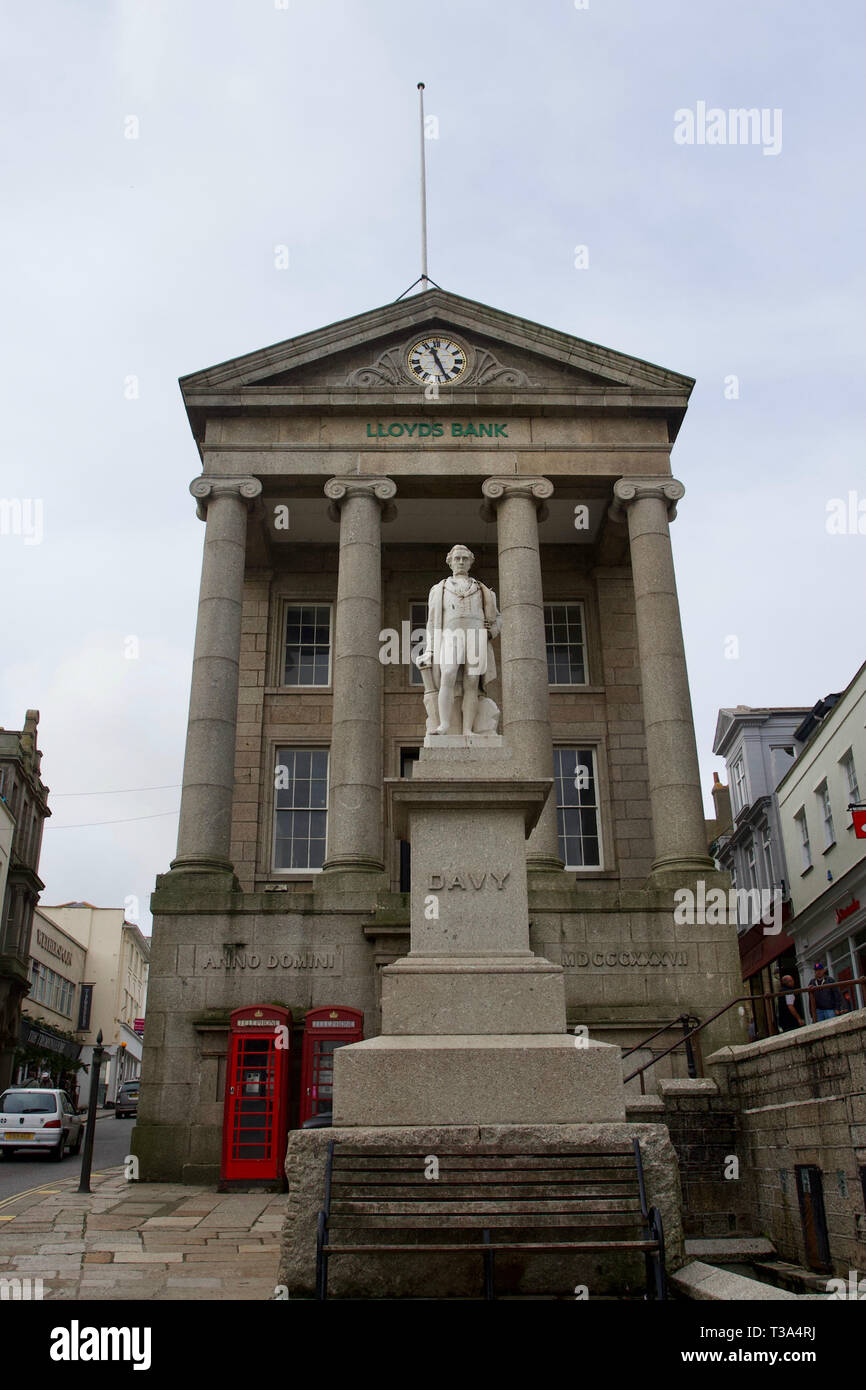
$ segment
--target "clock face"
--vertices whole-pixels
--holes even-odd
[[[447,337],[429,336],[415,343],[410,349],[408,355],[408,368],[413,377],[424,384],[436,383],[441,384],[451,383],[458,379],[466,370],[468,363],[466,350],[457,342]]]

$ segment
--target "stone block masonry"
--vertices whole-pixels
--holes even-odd
[[[716,1077],[725,1100],[739,1112],[742,1138],[741,1170],[751,1182],[753,1229],[770,1237],[783,1257],[803,1266],[809,1264],[797,1194],[796,1169],[805,1164],[821,1170],[831,1260],[835,1274],[846,1277],[850,1269],[866,1270],[866,1051],[866,1009],[744,1046],[725,1048],[707,1058],[707,1070]]]

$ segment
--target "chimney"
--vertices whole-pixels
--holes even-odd
[[[717,772],[713,772],[712,794],[715,812],[715,820],[720,834],[731,826],[733,821],[729,787],[721,782]]]

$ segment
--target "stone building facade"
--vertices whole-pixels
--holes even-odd
[[[34,913],[28,964],[30,990],[22,1005],[21,1049],[15,1080],[16,1084],[26,1084],[50,1077],[52,1085],[68,1088],[71,1094],[84,1095],[88,1073],[81,1071],[81,1049],[83,1038],[79,1027],[82,1001],[82,983],[86,978],[87,952],[78,940],[59,926],[38,906]]]
[[[237,1006],[272,1002],[291,1008],[297,1026],[312,1006],[337,1005],[363,1009],[366,1037],[378,1033],[379,969],[408,950],[411,853],[385,821],[385,783],[409,775],[426,731],[420,679],[411,662],[430,587],[445,575],[445,554],[456,540],[473,549],[474,575],[496,592],[503,619],[491,689],[516,777],[550,778],[554,789],[527,844],[532,948],[566,971],[569,1025],[587,1024],[594,1038],[632,1046],[685,1011],[704,1018],[739,992],[736,934],[728,925],[674,924],[673,890],[701,878],[726,885],[709,858],[669,532],[684,487],[671,474],[670,454],[694,383],[686,377],[433,288],[418,295],[183,379],[181,385],[203,472],[190,486],[206,528],[177,857],[157,882],[142,1093],[133,1146],[144,1178],[211,1180],[219,1167],[229,1012]],[[731,1013],[715,1026],[704,1047],[741,1037]]]
[[[34,911],[44,885],[38,874],[44,822],[50,814],[47,803],[48,789],[41,780],[41,751],[37,749],[38,710],[27,710],[23,731],[0,730],[0,794],[14,822],[0,921],[0,1091],[11,1083],[20,1031],[21,1004],[29,989],[29,951]]]
[[[778,784],[777,796],[780,820],[789,869],[794,916],[789,930],[796,944],[799,972],[806,983],[813,978],[815,961],[823,959],[830,973],[842,983],[846,1009],[858,1009],[866,1006],[866,985],[843,983],[866,977],[866,838],[857,837],[852,809],[866,806],[866,663],[862,664],[844,691],[819,701],[797,729],[798,757]]]
[[[143,1037],[134,1024],[145,1017],[151,942],[136,924],[126,921],[124,908],[101,908],[86,902],[73,902],[45,908],[44,914],[53,924],[78,942],[85,953],[79,1001],[77,1035],[82,1045],[81,1064],[89,1066],[97,1036],[101,1031],[105,1050],[99,1088],[100,1103],[114,1104],[122,1082],[140,1076]]]

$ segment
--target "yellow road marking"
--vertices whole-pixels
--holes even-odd
[[[26,1189],[0,1200],[0,1209],[1,1209],[22,1198],[33,1194],[56,1195],[64,1189],[44,1185]],[[122,1171],[122,1166],[118,1164],[116,1168],[92,1171],[91,1177],[106,1175],[116,1171]],[[79,1179],[71,1178],[64,1183],[64,1188]],[[13,1217],[0,1217],[3,1220],[13,1220],[17,1218]]]

